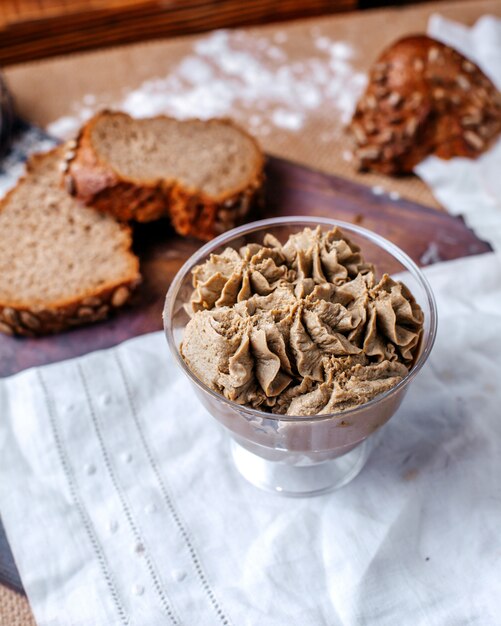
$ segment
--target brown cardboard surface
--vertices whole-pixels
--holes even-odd
[[[44,125],[71,112],[73,104],[89,93],[98,94],[101,102],[114,102],[125,90],[135,88],[148,78],[166,75],[170,67],[190,51],[195,37],[139,44],[8,67],[5,73],[16,100],[19,113],[33,123]],[[325,35],[355,43],[360,53],[357,59],[357,69],[363,70],[368,67],[381,48],[402,35],[425,30],[429,16],[436,11],[447,17],[470,25],[482,15],[488,13],[501,16],[501,2],[497,0],[464,0],[456,2],[424,5],[323,18],[256,28],[249,30],[262,35],[284,30],[288,36],[291,56],[299,60],[306,50],[310,28],[319,27]],[[320,134],[340,124],[327,110],[318,112],[309,119],[302,133],[284,133],[275,129],[261,142],[266,151],[332,173],[352,178],[368,185],[378,184],[399,192],[403,196],[434,207],[438,205],[425,186],[415,178],[396,180],[374,175],[359,175],[340,155],[349,145],[344,137],[332,144],[317,142]],[[26,599],[0,587],[0,625],[18,626],[32,624]]]

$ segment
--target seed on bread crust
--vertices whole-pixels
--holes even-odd
[[[129,297],[130,293],[128,288],[124,286],[120,286],[114,293],[111,299],[112,306],[117,307],[122,306],[126,302]]]
[[[407,121],[405,125],[404,134],[408,137],[412,137],[415,133],[417,129],[418,125],[418,121],[416,117],[410,117]]]
[[[3,317],[5,321],[9,324],[13,326],[15,326],[19,324],[19,316],[16,310],[13,309],[9,307],[5,307],[3,310]]]
[[[440,51],[437,47],[433,47],[429,49],[428,54],[428,61],[431,62],[435,62],[439,59],[440,55]]]
[[[472,127],[476,126],[482,122],[482,115],[480,111],[476,113],[465,116],[461,118],[461,122],[462,126],[467,127]]]
[[[469,81],[464,75],[460,74],[456,77],[456,81],[459,86],[464,90],[466,90],[470,89],[471,85],[470,81]]]
[[[424,63],[422,59],[418,58],[414,60],[414,69],[418,72],[422,72],[424,69]]]
[[[419,107],[423,100],[423,96],[420,92],[414,91],[416,92],[413,92],[408,101],[409,105],[411,109],[415,109]]]
[[[12,327],[2,322],[0,322],[0,332],[1,332],[10,336],[14,335],[14,331]]]
[[[373,119],[369,118],[365,120],[365,124],[364,125],[366,132],[370,135],[376,132],[377,127]]]
[[[94,313],[94,309],[89,307],[81,306],[78,310],[77,314],[79,318],[92,316]]]
[[[378,158],[381,154],[381,149],[377,146],[368,146],[366,147],[360,148],[356,151],[356,155],[359,159],[364,160],[373,160]]]
[[[483,139],[477,134],[469,130],[464,132],[464,138],[467,143],[474,148],[480,150],[484,147],[485,143]]]
[[[392,128],[388,128],[386,129],[385,129],[380,133],[374,139],[375,142],[384,144],[389,142],[393,140],[395,136],[395,132]]]
[[[467,60],[464,60],[462,63],[462,69],[467,72],[470,73],[474,72],[476,68],[474,64],[471,62]]]
[[[32,330],[38,330],[41,324],[39,319],[32,314],[27,311],[21,311],[19,315],[20,315],[21,323],[25,326]]]
[[[356,123],[352,124],[352,130],[358,143],[358,144],[362,144],[366,143],[367,139],[367,136],[364,130],[360,124]]]
[[[372,94],[367,94],[364,101],[366,109],[373,110],[377,108],[377,101],[374,95]]]
[[[97,307],[101,305],[102,304],[102,300],[100,298],[93,296],[85,298],[81,301],[83,306],[92,307]]]
[[[390,94],[387,101],[389,105],[395,107],[400,104],[402,100],[402,96],[397,92],[394,91],[390,93]]]

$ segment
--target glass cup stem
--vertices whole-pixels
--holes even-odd
[[[265,459],[251,452],[230,438],[230,450],[233,461],[240,474],[248,481],[259,488],[282,495],[296,497],[320,495],[344,486],[356,477],[365,465],[378,440],[378,433],[371,436],[349,452],[337,458],[308,465],[293,465],[279,461],[273,461]]]

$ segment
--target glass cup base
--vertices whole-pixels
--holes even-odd
[[[230,438],[230,447],[233,461],[238,471],[247,481],[264,490],[289,497],[300,497],[320,495],[340,488],[346,485],[358,475],[366,463],[375,444],[374,434],[349,452],[336,458],[308,465],[294,465],[281,461],[273,461],[265,459],[251,452],[237,443],[234,439]]]

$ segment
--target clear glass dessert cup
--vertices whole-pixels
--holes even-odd
[[[429,356],[435,339],[437,318],[435,301],[429,284],[419,267],[398,247],[375,233],[355,225],[325,218],[297,217],[282,217],[253,222],[227,232],[202,247],[184,264],[173,281],[167,294],[164,311],[165,332],[172,353],[179,366],[192,383],[195,392],[207,411],[230,433],[230,451],[236,468],[248,481],[261,488],[288,496],[304,496],[320,494],[341,487],[350,481],[361,471],[377,441],[381,428],[397,411],[411,383]],[[251,242],[261,243],[265,234],[270,233],[284,243],[290,235],[307,227],[315,229],[318,225],[325,231],[337,226],[355,243],[359,245],[366,260],[375,264],[378,278],[385,272],[403,281],[412,293],[424,312],[424,327],[420,347],[413,366],[403,380],[390,390],[356,408],[336,413],[313,416],[276,415],[237,404],[208,387],[194,375],[182,358],[180,351],[184,330],[189,318],[184,306],[189,300],[193,290],[191,270],[212,254],[219,253],[227,247],[238,248]]]

